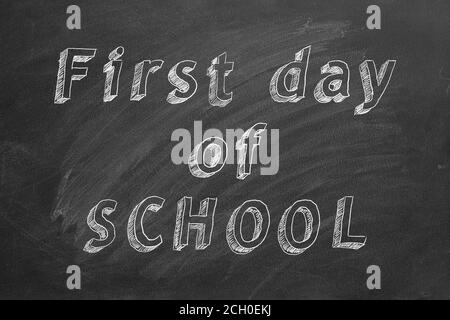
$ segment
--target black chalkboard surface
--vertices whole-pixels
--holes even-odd
[[[450,298],[449,139],[450,67],[450,1],[439,1],[283,0],[95,1],[22,1],[2,1],[0,7],[2,26],[0,140],[0,299],[446,299]]]

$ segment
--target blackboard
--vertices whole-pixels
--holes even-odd
[[[437,299],[450,297],[449,200],[450,2],[442,1],[293,0],[85,1],[1,1],[2,29],[0,135],[0,298],[7,299]],[[278,153],[279,167],[272,173],[261,175],[261,164],[255,161],[249,174],[238,177],[238,164],[225,164],[220,171],[207,177],[196,176],[191,165],[174,163],[172,153],[177,143],[171,138],[176,129],[186,129],[191,135],[200,121],[203,130],[214,128],[225,134],[227,129],[248,129],[258,123],[266,124],[265,131],[278,130],[278,143],[268,148]],[[348,68],[348,93],[342,101],[319,101],[315,94],[330,61],[339,61]],[[168,101],[168,94],[178,88],[170,80],[170,70],[181,61],[195,61],[188,80],[196,79],[197,91],[185,101],[175,104]],[[102,248],[86,251],[87,243],[93,239],[110,238],[112,230],[96,232],[88,217],[103,199],[118,204],[103,217],[114,226],[115,238]],[[119,47],[121,65],[116,97],[104,100],[106,68],[110,53]],[[308,58],[308,68],[292,69],[278,85],[296,89],[292,98],[270,88],[272,78],[296,58]],[[376,106],[366,112],[356,112],[356,107],[366,101],[370,76],[366,71],[372,70],[372,87],[389,80]],[[145,61],[164,61],[137,86],[139,97],[133,100],[132,88],[138,63]],[[59,85],[72,85],[58,97],[58,79],[61,65],[69,78],[76,67],[88,67],[86,76]],[[95,49],[88,61],[60,62],[68,48]],[[136,206],[149,196],[163,198],[163,205],[144,214]],[[184,216],[184,225],[177,224],[177,210],[190,209],[193,215],[214,210],[214,219]],[[226,82],[219,76],[215,85],[221,96],[214,100],[212,80],[220,65],[227,69]],[[380,26],[370,28],[368,6],[380,8]],[[70,288],[71,265],[81,271],[81,288]],[[80,10],[80,27],[69,27],[72,12],[66,9],[75,4]],[[357,248],[340,244],[339,225],[343,236],[355,237]],[[144,237],[163,240],[150,251]],[[370,285],[373,270],[381,272],[375,284]],[[143,239],[136,248],[129,244],[132,237]],[[132,214],[137,221],[135,230],[128,228]],[[204,226],[204,240],[197,238]],[[337,82],[325,88],[337,89]]]

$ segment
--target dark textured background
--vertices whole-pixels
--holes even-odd
[[[450,1],[376,1],[382,10],[382,31],[369,31],[365,27],[367,0],[291,1],[284,0],[236,1],[191,0],[187,1],[76,1],[82,12],[82,30],[69,31],[66,27],[68,1],[1,1],[1,21],[0,196],[0,298],[364,298],[450,298],[449,171]],[[192,130],[194,120],[203,120],[204,128],[246,128],[261,120],[280,130],[280,172],[273,177],[254,173],[242,182],[234,178],[236,166],[226,166],[219,175],[203,180],[192,177],[186,166],[174,166],[170,160],[172,130],[183,127]],[[191,245],[180,252],[171,251],[177,199],[192,195],[195,211],[203,197],[218,196],[215,227],[211,247],[196,253]],[[312,198],[319,206],[323,222],[316,244],[300,256],[284,255],[276,239],[276,228],[283,211],[297,199]],[[240,257],[230,251],[225,239],[225,226],[233,210],[246,199],[262,199],[269,207],[273,221],[266,241],[252,253]],[[270,99],[268,84],[277,67],[291,60],[297,51],[310,43],[312,47],[305,99],[295,104],[277,104]],[[162,232],[165,243],[153,253],[139,254],[129,246],[126,236],[126,222],[133,206],[148,195],[158,195],[167,199],[164,209],[145,223],[149,233]],[[88,78],[74,84],[71,100],[63,105],[53,105],[58,53],[68,47],[98,47],[97,56],[90,62]],[[374,59],[378,66],[387,59],[398,59],[388,90],[376,108],[364,116],[353,117],[353,108],[364,99],[357,65],[365,59]],[[350,97],[341,104],[317,104],[311,92],[320,78],[320,66],[332,59],[345,60],[351,68]],[[81,251],[86,241],[95,235],[84,222],[90,208],[103,198],[113,198],[120,203],[112,217],[118,236],[112,245],[94,256]],[[331,249],[336,200],[346,195],[354,195],[352,231],[367,236],[367,245],[358,251]],[[209,107],[207,96],[209,81],[205,71],[212,59],[225,50],[236,68],[227,79],[234,96],[232,103],[222,109]],[[171,87],[166,79],[168,69],[184,58],[198,61],[194,74],[200,86],[195,96],[182,105],[170,105],[164,100]],[[126,48],[118,98],[107,104],[102,103],[104,80],[102,69],[109,52],[120,44]],[[139,102],[128,101],[134,64],[145,59],[164,59],[164,67],[150,78],[147,97]],[[66,290],[66,266],[78,263],[83,271],[81,292]],[[382,269],[382,291],[366,290],[366,267],[377,263]],[[303,28],[308,18],[313,18],[309,28]]]

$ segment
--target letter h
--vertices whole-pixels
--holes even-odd
[[[177,202],[177,214],[174,235],[173,249],[180,252],[184,247],[188,245],[189,239],[189,234],[191,230],[196,230],[196,242],[195,246],[196,250],[203,250],[209,246],[211,241],[211,237],[214,225],[214,217],[217,200],[217,198],[206,198],[201,201],[199,211],[197,215],[193,215],[191,211],[192,209],[192,197],[184,197]],[[188,221],[185,221],[187,217]]]

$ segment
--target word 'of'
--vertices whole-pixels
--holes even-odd
[[[295,54],[294,60],[280,67],[272,77],[269,86],[270,95],[274,101],[282,103],[295,103],[305,98],[306,77],[308,68],[311,46],[307,46]],[[81,48],[68,48],[60,53],[54,104],[62,104],[71,99],[71,89],[73,81],[78,81],[87,76],[88,68],[82,65],[95,57],[97,49]],[[375,108],[383,95],[389,83],[397,60],[388,60],[382,64],[378,71],[373,60],[366,60],[360,64],[359,69],[364,95],[364,101],[355,108],[354,114],[364,114]],[[320,103],[341,102],[350,96],[349,91],[350,71],[346,62],[339,60],[331,60],[321,67],[321,74],[328,75],[318,82],[313,93],[316,100]],[[227,61],[227,53],[225,52],[212,60],[211,64],[206,73],[210,78],[209,93],[209,102],[211,106],[224,107],[232,101],[233,93],[226,90],[226,79],[234,67],[234,62]],[[197,80],[189,73],[195,69],[197,62],[192,60],[183,60],[174,65],[168,72],[168,81],[176,88],[169,93],[166,100],[171,104],[179,104],[185,102],[197,92]],[[104,66],[103,70],[106,75],[103,102],[110,102],[118,96],[119,81],[123,62],[121,58],[124,53],[124,48],[120,45],[109,54],[109,60]],[[163,67],[164,60],[156,60],[144,60],[136,64],[132,83],[130,101],[139,101],[147,95],[147,81],[149,76]]]
[[[202,121],[194,121],[194,149],[191,145],[192,138],[189,130],[182,128],[174,130],[171,136],[171,141],[179,141],[179,143],[173,147],[171,154],[172,161],[176,166],[183,163],[188,165],[190,173],[195,177],[204,179],[211,177],[217,173],[223,168],[225,164],[237,164],[236,179],[244,180],[252,171],[252,165],[260,163],[261,165],[260,171],[261,175],[273,175],[277,174],[279,167],[279,129],[270,129],[270,156],[268,150],[269,142],[266,128],[267,123],[257,123],[245,132],[241,129],[226,129],[225,141],[222,133],[219,129],[211,128],[202,133]]]
[[[316,240],[320,229],[320,214],[318,206],[312,200],[305,199],[297,201],[284,211],[277,229],[278,242],[283,252],[289,255],[299,255],[312,246]],[[250,253],[263,243],[267,235],[271,221],[268,206],[260,200],[247,200],[232,213],[226,228],[226,240],[231,251],[241,255]],[[198,214],[192,213],[192,197],[183,197],[177,203],[177,210],[175,227],[173,239],[173,250],[180,251],[189,244],[191,230],[196,232],[195,250],[204,250],[210,245],[214,226],[214,220],[217,198],[205,198],[200,203]],[[163,207],[165,199],[157,196],[150,196],[141,201],[132,211],[128,219],[127,230],[128,239],[130,246],[139,252],[144,253],[150,252],[158,248],[163,242],[161,234],[151,239],[144,230],[143,218],[147,214],[153,214],[157,212]],[[109,198],[101,201],[89,211],[87,222],[90,229],[98,234],[98,238],[90,239],[85,245],[83,251],[90,253],[97,253],[113,243],[116,235],[114,224],[107,218],[116,210],[117,202]],[[350,236],[350,226],[353,200],[353,196],[347,196],[338,200],[332,244],[332,248],[340,248],[357,250],[365,245],[366,236]],[[253,217],[254,223],[246,227],[253,228],[252,237],[244,237],[243,233],[244,217],[247,213]],[[304,219],[305,225],[302,237],[295,237],[294,223],[297,215]]]

